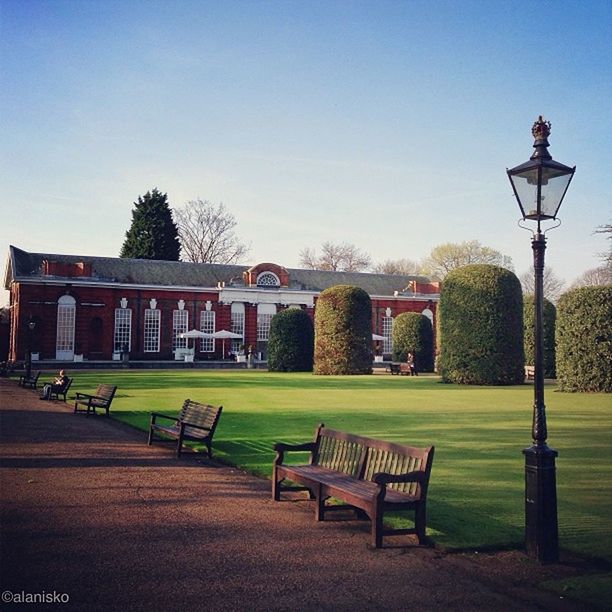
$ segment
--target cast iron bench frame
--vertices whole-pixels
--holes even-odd
[[[328,510],[351,508],[366,514],[371,521],[371,544],[376,548],[382,547],[383,535],[416,534],[420,544],[426,544],[426,498],[435,447],[417,448],[325,428],[323,423],[316,428],[313,442],[295,445],[280,443],[274,445],[277,454],[273,464],[272,496],[275,501],[281,501],[281,491],[308,491],[310,499],[315,499],[315,519],[321,522]],[[411,529],[399,529],[383,528],[384,512],[398,510],[414,510],[415,527]],[[310,462],[306,465],[284,465],[284,454],[290,451],[310,452]],[[334,498],[346,503],[343,505],[325,505],[327,498]],[[285,479],[292,481],[295,485],[283,485]]]
[[[88,394],[77,392],[75,398],[74,413],[86,411],[88,417],[91,413],[96,414],[96,408],[100,408],[104,409],[107,417],[109,417],[109,410],[117,388],[117,386],[106,384],[98,384],[95,394]],[[78,407],[85,406],[84,410]]]
[[[215,406],[199,403],[186,398],[177,418],[157,412],[150,412],[150,427],[148,441],[149,446],[154,440],[154,433],[158,432],[177,441],[176,456],[180,458],[184,440],[198,441],[206,445],[208,457],[212,458],[212,439],[222,412],[222,406]],[[171,425],[163,425],[156,422],[158,418],[174,421]]]

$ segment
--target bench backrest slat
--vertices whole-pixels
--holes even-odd
[[[394,483],[387,485],[390,489],[416,496],[425,495],[428,484],[428,479],[433,459],[433,447],[419,448],[370,438],[330,429],[320,426],[316,434],[317,449],[312,458],[312,463],[354,476],[358,478],[371,481],[376,473],[383,472],[395,475],[403,474],[414,471],[424,471],[427,477],[423,483]]]
[[[98,397],[100,397],[109,402],[112,400],[117,388],[116,386],[105,384],[99,384],[96,390],[95,395]]]
[[[203,427],[210,429],[210,436],[214,433],[222,408],[222,407],[198,403],[188,399],[184,403],[178,417],[180,421]],[[196,435],[209,435],[201,430],[186,427],[186,432]]]
[[[355,476],[358,476],[362,456],[364,452],[364,446],[354,439],[350,434],[342,436],[328,435],[326,432],[330,430],[322,430],[319,437],[317,453],[313,462],[317,465]]]

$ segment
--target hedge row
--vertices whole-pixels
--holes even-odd
[[[543,305],[543,366],[545,378],[556,378],[556,369],[555,365],[556,359],[555,337],[556,315],[556,309],[553,303],[544,298]],[[535,319],[534,308],[535,300],[534,295],[524,295],[524,305],[523,317],[524,323],[524,343],[525,363],[531,365],[535,364],[534,345],[535,347],[534,325]]]
[[[557,361],[556,366],[559,388],[564,391],[601,392],[612,392],[612,285],[584,287],[571,290],[562,295],[557,305],[556,348]]]
[[[396,361],[405,362],[408,352],[412,353],[414,357],[415,367],[419,372],[433,372],[433,330],[431,322],[427,317],[419,313],[406,312],[397,316],[393,322],[392,339],[392,359]]]
[[[287,372],[312,371],[313,367],[314,335],[314,329],[310,316],[305,311],[295,308],[289,308],[274,315],[271,319],[268,346],[268,367],[269,371]]]

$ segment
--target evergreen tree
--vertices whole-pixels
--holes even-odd
[[[175,261],[179,261],[180,247],[177,228],[173,220],[171,211],[168,203],[167,194],[163,194],[156,188],[142,196],[139,196],[132,214],[132,223],[130,228],[126,233],[126,239],[121,250],[120,257],[125,258],[149,259]]]

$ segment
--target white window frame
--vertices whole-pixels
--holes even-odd
[[[242,335],[240,339],[232,339],[232,351],[236,353],[244,343],[245,331],[245,305],[241,302],[235,302],[231,304],[231,332]]]
[[[257,280],[256,282],[257,286],[266,287],[280,287],[280,280],[277,275],[270,271],[264,271],[257,276]]]
[[[200,312],[200,331],[211,334],[216,331],[216,315],[215,311],[207,311],[205,310]],[[202,338],[200,344],[200,352],[204,352],[211,353],[215,351],[215,338]]]
[[[144,353],[154,353],[160,351],[161,315],[161,310],[157,309],[145,309],[144,315],[143,346]]]
[[[257,318],[257,341],[267,342],[269,338],[270,324],[272,318],[276,313],[276,305],[274,304],[263,303],[258,305]]]
[[[179,349],[186,349],[188,345],[188,338],[181,338],[180,335],[188,331],[189,315],[188,310],[173,310],[172,346],[173,352]]]
[[[76,299],[69,295],[62,295],[58,300],[56,334],[56,359],[74,359],[75,337],[76,305]]]
[[[393,321],[393,317],[384,316],[382,319],[382,333],[381,335],[385,336],[385,340],[383,342],[383,353],[388,354],[392,353],[392,337]]]
[[[114,352],[118,352],[122,351],[125,344],[128,346],[128,351],[131,351],[132,310],[125,308],[115,308],[114,333]]]

